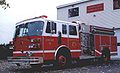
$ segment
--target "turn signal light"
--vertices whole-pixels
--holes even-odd
[[[48,18],[48,16],[44,15],[38,17],[42,18]]]

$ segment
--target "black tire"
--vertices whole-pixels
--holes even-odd
[[[102,57],[102,62],[106,64],[108,64],[110,61],[110,50],[106,48],[107,49],[103,49],[102,52],[101,59]]]
[[[61,68],[63,68],[67,67],[71,65],[71,58],[70,54],[65,52],[62,52],[58,54],[56,60],[57,58],[57,66]]]
[[[31,65],[31,70],[36,71],[38,71],[42,69],[41,65],[42,67],[42,65],[37,64],[33,65],[35,64]]]

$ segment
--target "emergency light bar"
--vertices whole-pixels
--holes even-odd
[[[27,19],[19,22],[15,24],[18,24],[22,22],[34,19],[43,18],[48,18],[48,16],[44,15],[43,15],[36,17]]]
[[[42,18],[48,18],[48,16],[44,15],[38,17]]]

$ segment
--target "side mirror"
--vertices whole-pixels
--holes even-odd
[[[58,33],[58,44],[61,44],[62,42],[61,38],[62,36],[60,30]]]

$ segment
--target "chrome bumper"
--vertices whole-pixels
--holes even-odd
[[[8,62],[11,63],[17,64],[26,63],[31,65],[32,64],[42,64],[43,62],[43,57],[8,57]]]

